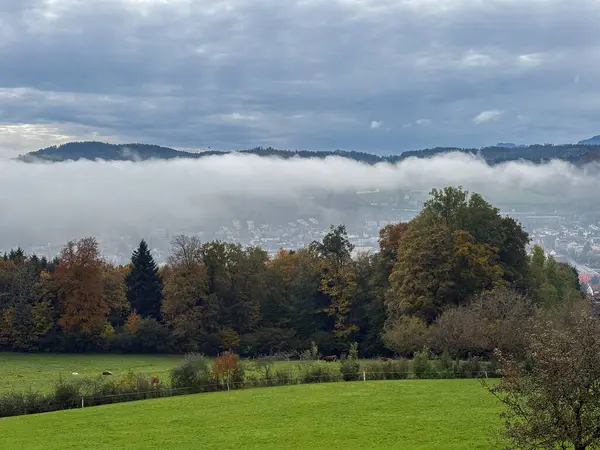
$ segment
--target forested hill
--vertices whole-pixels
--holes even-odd
[[[508,161],[525,160],[539,163],[555,159],[563,160],[579,165],[600,160],[600,144],[594,145],[581,143],[561,145],[537,145],[513,147],[499,145],[480,149],[467,149],[452,147],[443,147],[405,152],[396,155],[380,156],[364,152],[346,151],[295,151],[261,147],[237,151],[237,153],[286,158],[296,157],[305,158],[324,158],[330,156],[338,156],[371,164],[382,162],[397,162],[410,157],[426,158],[450,152],[461,152],[482,156],[489,164],[496,164]],[[120,160],[138,161],[152,159],[163,159],[186,158],[195,159],[213,155],[223,155],[230,152],[219,151],[189,152],[155,145],[139,144],[111,144],[99,142],[73,142],[46,148],[19,156],[17,159],[26,162],[46,161],[57,162],[72,160],[94,160],[98,159],[111,161]]]

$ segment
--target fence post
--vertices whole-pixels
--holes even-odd
[[[81,407],[84,408],[84,397],[82,397],[81,400]]]
[[[366,381],[366,373],[367,372],[363,371],[363,381]]]

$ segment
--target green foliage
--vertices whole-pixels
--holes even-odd
[[[302,383],[319,383],[339,381],[341,376],[338,366],[326,363],[318,362],[308,364],[303,364],[299,366],[300,370],[299,374],[299,378]]]
[[[205,390],[211,383],[211,366],[204,356],[199,354],[190,354],[185,357],[185,361],[171,371],[171,384],[174,389],[181,389],[188,388],[192,390]]]
[[[0,348],[4,350],[60,352],[105,352],[142,353],[197,352],[214,356],[227,349],[252,357],[285,353],[292,357],[317,361],[319,352],[315,348],[304,351],[313,340],[323,355],[339,355],[347,351],[349,342],[358,342],[362,358],[388,353],[390,349],[407,357],[429,344],[436,355],[447,349],[454,358],[476,355],[488,358],[494,345],[519,344],[498,331],[509,321],[496,317],[473,322],[475,311],[469,308],[475,298],[504,286],[534,299],[549,310],[582,298],[575,269],[543,254],[542,248],[535,248],[530,259],[524,251],[529,238],[517,221],[504,217],[479,195],[459,188],[449,187],[433,191],[420,214],[409,223],[391,224],[380,230],[380,253],[351,258],[353,249],[345,225],[333,226],[321,240],[299,250],[282,250],[271,259],[263,249],[224,242],[202,242],[198,236],[176,236],[167,265],[159,270],[144,239],[133,253],[131,264],[121,268],[103,260],[97,243],[92,237],[68,243],[57,260],[51,262],[16,248],[0,259]],[[459,326],[459,317],[469,318],[468,326]],[[260,149],[269,155],[274,149]]]
[[[393,360],[384,361],[378,360],[371,360],[365,363],[362,368],[364,372],[364,375],[367,380],[397,380],[410,378],[411,373],[408,359],[395,359]]]
[[[6,417],[30,414],[40,413],[53,410],[53,399],[51,396],[33,392],[9,392],[0,395],[0,417]]]
[[[358,343],[354,341],[350,346],[349,352],[347,357],[343,358],[340,363],[340,372],[344,381],[355,381],[359,379],[360,375],[360,364],[358,360]]]
[[[300,359],[305,360],[318,360],[320,359],[320,355],[318,347],[315,341],[313,340],[310,344],[310,348],[303,351],[300,355]]]
[[[413,368],[414,374],[416,378],[431,378],[433,373],[432,366],[430,359],[430,353],[429,348],[425,346],[421,351],[415,353],[413,360]]]
[[[465,361],[460,361],[457,365],[457,376],[461,378],[474,378],[481,377],[483,372],[480,359],[476,357],[472,357]]]
[[[62,409],[73,408],[80,404],[81,400],[80,386],[80,382],[67,382],[61,378],[56,384],[54,392],[54,399],[59,408]]]
[[[437,362],[436,368],[440,378],[448,379],[456,377],[456,370],[457,368],[455,363],[452,359],[448,351],[446,349],[440,356]]]
[[[158,273],[158,268],[145,241],[141,240],[138,248],[133,252],[131,260],[131,269],[125,278],[127,298],[132,308],[143,318],[153,318],[157,320],[161,320],[161,314],[163,282]]]

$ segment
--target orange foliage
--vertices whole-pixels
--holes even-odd
[[[239,356],[232,352],[224,352],[216,359],[214,363],[212,368],[212,372],[214,377],[220,380],[229,380],[234,373],[238,367],[239,361]]]
[[[106,324],[109,307],[104,295],[103,264],[99,251],[97,241],[93,238],[84,238],[77,242],[71,241],[63,249],[60,254],[60,262],[57,266],[54,275],[59,286],[59,290],[62,300],[62,308],[59,324],[64,331],[69,332],[74,328],[78,328],[82,332],[89,335],[101,332]]]
[[[141,321],[141,318],[134,310],[129,316],[124,326],[129,332],[134,333],[136,332],[138,328]]]

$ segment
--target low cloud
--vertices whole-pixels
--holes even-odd
[[[382,123],[383,122],[379,121],[373,120],[375,121],[371,121],[370,125],[370,129],[377,129],[381,127]]]
[[[11,195],[0,195],[0,248],[9,248],[15,245],[61,244],[70,239],[91,235],[97,236],[146,235],[156,229],[166,229],[172,232],[186,232],[227,223],[233,218],[261,221],[274,219],[289,221],[308,211],[344,209],[344,205],[334,202],[319,204],[315,199],[373,190],[390,191],[423,190],[450,185],[461,185],[470,190],[480,192],[494,202],[499,199],[508,204],[528,196],[543,196],[551,202],[580,201],[600,189],[600,177],[558,160],[540,166],[522,162],[513,162],[492,167],[476,157],[462,154],[451,154],[429,159],[410,158],[398,164],[368,165],[337,157],[331,157],[323,160],[262,158],[252,155],[231,154],[194,160],[131,162],[74,162],[54,164],[26,164],[14,161],[0,161],[0,191]]]
[[[497,121],[503,114],[504,112],[500,110],[487,110],[489,111],[484,111],[480,113],[473,118],[473,123],[477,124],[481,124],[489,122]]]

